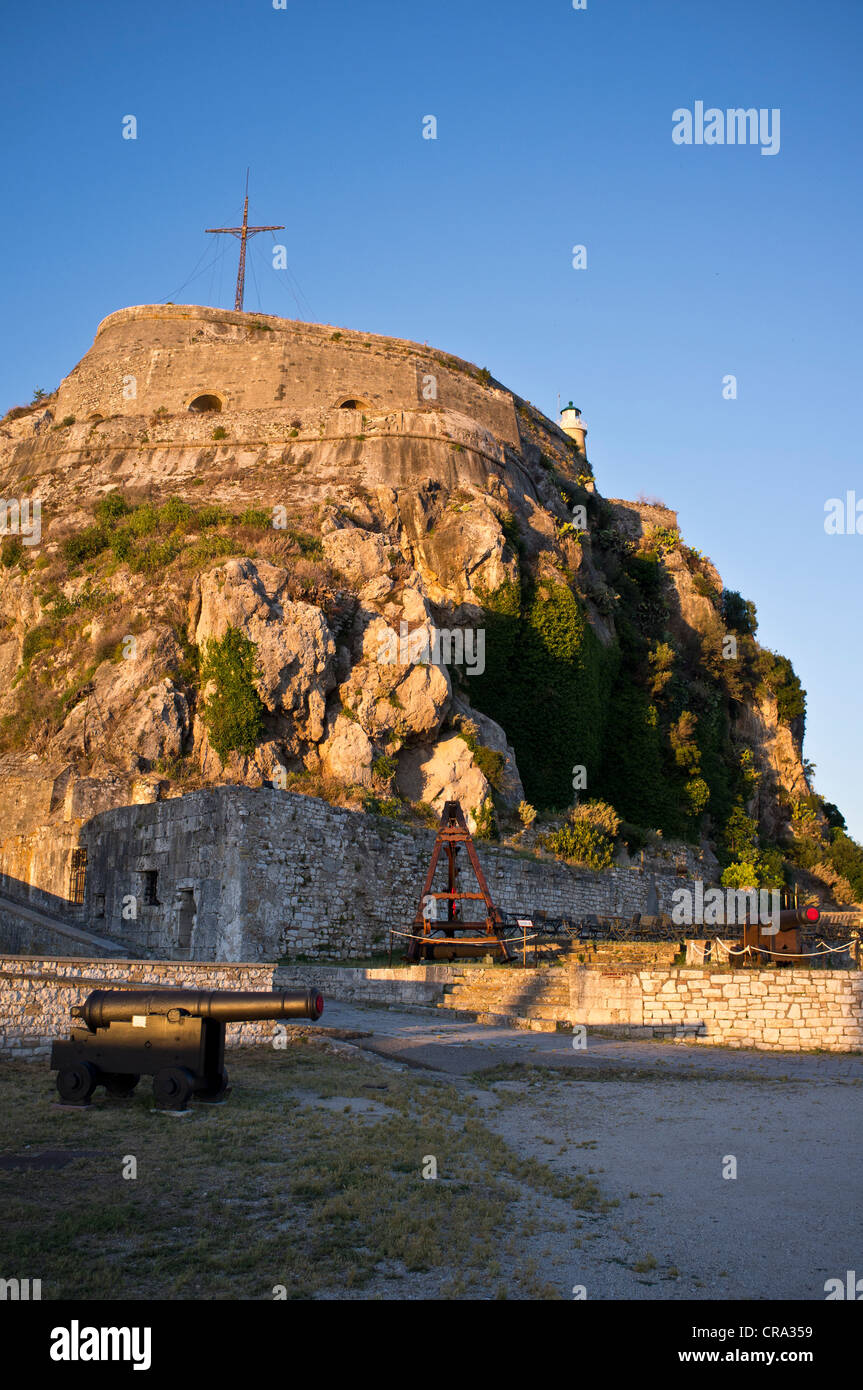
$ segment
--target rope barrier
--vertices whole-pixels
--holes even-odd
[[[419,934],[404,932],[391,928],[390,934],[423,941],[432,941],[457,940],[457,938],[442,936],[437,937],[431,934]],[[535,933],[525,937],[520,935],[516,937],[504,938],[496,936],[488,938],[489,942],[516,943],[534,940],[540,933]]]
[[[813,958],[824,955],[852,951],[854,945],[829,947],[822,951],[808,952],[775,952],[762,947],[747,946],[740,949],[733,949],[717,938],[712,944],[719,947],[729,955],[737,956],[751,953],[755,951],[759,953],[784,959],[792,958]]]

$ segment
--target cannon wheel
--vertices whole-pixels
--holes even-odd
[[[100,1079],[100,1075],[97,1068],[88,1062],[79,1062],[70,1067],[62,1069],[58,1072],[56,1083],[58,1091],[63,1101],[68,1104],[87,1105]]]
[[[179,1111],[185,1110],[195,1085],[195,1076],[189,1069],[181,1067],[168,1067],[160,1070],[154,1075],[153,1088],[156,1108]]]
[[[126,1098],[131,1096],[140,1079],[140,1075],[133,1073],[116,1073],[104,1072],[101,1078],[109,1095],[115,1098]]]
[[[200,1102],[215,1103],[222,1101],[228,1088],[228,1072],[224,1070],[214,1076],[207,1076],[205,1086],[195,1092],[195,1099]]]

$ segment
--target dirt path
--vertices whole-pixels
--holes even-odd
[[[859,1151],[863,1128],[863,1056],[758,1053],[660,1043],[624,1042],[590,1036],[585,1051],[574,1051],[568,1035],[525,1033],[450,1020],[438,1013],[329,1004],[326,1024],[367,1033],[357,1044],[389,1061],[436,1070],[457,1081],[482,1103],[487,1124],[526,1158],[537,1158],[564,1174],[589,1165],[606,1195],[620,1204],[603,1217],[561,1212],[552,1198],[524,1212],[525,1234],[541,1276],[570,1298],[574,1286],[583,1285],[588,1299],[677,1299],[694,1298],[824,1300],[824,1281],[863,1268]]]

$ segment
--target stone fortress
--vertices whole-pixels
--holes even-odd
[[[236,623],[255,640],[263,664],[262,691],[272,736],[248,759],[219,760],[174,670],[181,655],[175,633],[152,610],[160,578],[129,580],[123,598],[138,617],[138,656],[119,667],[105,659],[59,729],[5,755],[1,765],[11,803],[0,843],[0,945],[83,956],[128,950],[190,960],[271,960],[282,955],[353,957],[384,948],[390,923],[409,920],[433,833],[282,789],[275,775],[286,767],[374,789],[381,756],[397,764],[392,790],[436,809],[453,796],[473,818],[492,788],[453,720],[467,720],[504,764],[500,795],[511,810],[524,796],[513,747],[502,728],[470,704],[445,667],[416,665],[387,691],[373,657],[382,629],[477,622],[485,594],[517,579],[519,560],[579,571],[591,624],[602,642],[611,636],[602,575],[573,537],[560,477],[590,498],[595,492],[580,413],[570,402],[557,425],[475,365],[419,344],[336,328],[197,306],[151,305],[123,309],[101,322],[92,348],[46,402],[9,415],[0,426],[0,473],[5,496],[39,496],[47,521],[41,549],[50,559],[67,530],[89,525],[94,501],[116,490],[160,500],[173,496],[316,515],[323,554],[347,586],[328,611],[291,593],[289,567],[241,557],[211,564],[196,575],[182,622],[197,646]],[[506,912],[660,912],[685,878],[716,879],[711,849],[650,852],[603,875],[503,848],[481,847],[493,890]],[[41,616],[33,588],[12,569],[1,576],[0,672],[11,691],[29,629]],[[774,782],[806,788],[799,747],[768,707],[748,710],[749,731]],[[676,515],[657,504],[608,503],[620,533],[637,539],[648,526],[675,527]],[[696,627],[711,605],[668,558],[676,621],[684,631]],[[176,785],[161,769],[179,756],[193,762],[199,785]],[[62,590],[71,605],[87,590],[74,578]]]

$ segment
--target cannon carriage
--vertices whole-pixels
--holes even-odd
[[[202,991],[175,989],[127,990],[96,990],[70,1012],[75,1020],[69,1039],[53,1042],[50,1067],[58,1072],[56,1086],[65,1105],[88,1106],[96,1088],[101,1085],[115,1098],[131,1096],[142,1075],[152,1075],[156,1109],[184,1112],[190,1099],[212,1103],[221,1101],[228,1091],[228,1077],[224,1064],[225,1029],[226,1023],[305,1018],[317,1021],[323,1010],[323,998],[316,988],[270,992]]]

